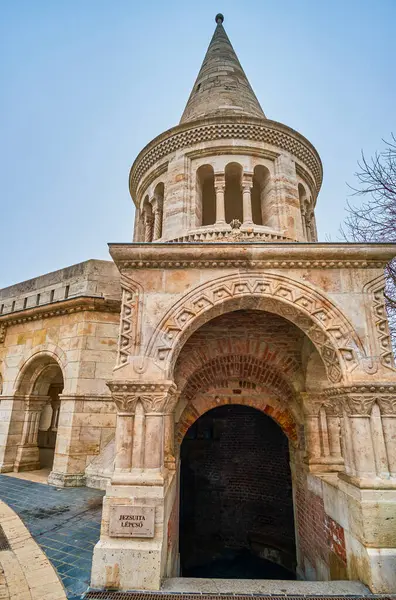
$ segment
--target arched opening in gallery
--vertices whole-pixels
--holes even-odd
[[[225,166],[225,219],[228,224],[235,219],[239,220],[242,223],[244,219],[243,212],[242,187],[242,174],[243,170],[240,164],[233,162]]]
[[[268,190],[270,182],[270,174],[267,168],[262,165],[256,165],[253,172],[253,185],[251,193],[252,211],[252,219],[254,224],[259,225],[267,225],[268,215],[268,207],[266,206],[267,202]]]
[[[39,354],[30,361],[22,371],[19,381],[17,392],[20,398],[21,420],[20,442],[18,446],[14,469],[16,471],[23,471],[41,469],[51,470],[54,460],[61,403],[61,395],[64,385],[63,373],[59,364],[52,356],[45,354]]]
[[[212,165],[203,165],[197,169],[197,196],[198,201],[196,202],[197,218],[197,225],[207,226],[215,223],[216,219],[216,199],[214,183],[214,171]]]

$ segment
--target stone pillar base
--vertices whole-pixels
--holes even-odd
[[[342,458],[334,457],[311,457],[304,460],[308,466],[310,472],[317,474],[340,472],[344,471],[344,461]]]
[[[17,454],[15,462],[13,469],[16,472],[36,470],[40,469],[40,465],[39,450],[36,444],[33,446],[19,446],[17,450]]]
[[[14,463],[3,463],[0,467],[0,473],[14,472]]]
[[[344,472],[340,472],[338,476],[341,480],[346,482],[357,488],[361,489],[382,490],[396,490],[396,478],[392,478],[386,479],[378,477],[379,478],[365,478],[349,475]]]
[[[72,474],[63,473],[59,473],[52,471],[51,472],[48,478],[48,484],[57,487],[78,487],[85,486],[86,481],[86,477],[84,473]]]
[[[95,589],[105,589],[128,590],[132,589],[151,590],[161,590],[161,566],[163,557],[162,540],[148,540],[142,541],[123,538],[119,539],[112,538],[98,541],[94,549],[91,582],[91,587]]]

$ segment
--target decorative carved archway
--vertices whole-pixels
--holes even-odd
[[[147,354],[160,362],[170,378],[178,355],[186,340],[196,329],[214,317],[235,310],[244,309],[263,310],[277,314],[292,322],[305,332],[319,352],[323,360],[329,381],[336,384],[345,378],[347,372],[356,367],[360,356],[365,354],[363,346],[352,325],[339,309],[327,298],[311,287],[281,275],[269,273],[248,273],[221,277],[197,287],[178,301],[165,315],[157,327],[148,345]]]

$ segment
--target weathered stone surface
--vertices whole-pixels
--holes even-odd
[[[50,481],[57,485],[95,485],[106,489],[100,541],[95,549],[91,583],[95,587],[126,589],[159,589],[164,578],[179,575],[180,449],[187,432],[210,409],[236,404],[254,409],[275,421],[289,442],[290,463],[281,468],[290,475],[287,506],[294,506],[296,554],[290,559],[297,576],[303,579],[359,579],[374,592],[396,592],[396,531],[394,519],[396,484],[396,375],[384,302],[384,265],[396,255],[394,244],[334,244],[317,242],[314,208],[323,176],[319,155],[307,139],[288,127],[265,118],[224,31],[220,21],[180,125],[155,138],[141,151],[130,172],[130,191],[137,208],[133,244],[110,244],[110,252],[115,264],[93,260],[1,291],[3,305],[0,323],[2,392],[0,410],[0,471],[33,467],[40,459],[38,439],[56,439],[55,457]],[[151,538],[120,537],[110,515],[127,509],[133,513],[143,510],[156,516]]]

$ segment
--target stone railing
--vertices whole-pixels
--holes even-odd
[[[217,242],[221,241],[228,242],[278,242],[289,242],[296,241],[277,233],[268,231],[260,231],[259,228],[239,229],[232,229],[228,224],[221,228],[202,228],[191,231],[185,235],[168,241],[171,243],[190,242]]]

